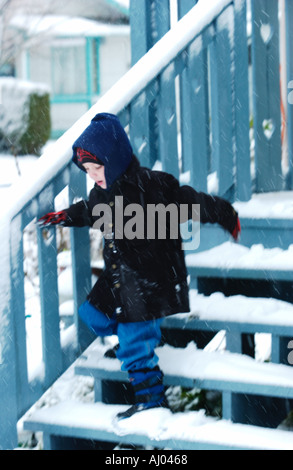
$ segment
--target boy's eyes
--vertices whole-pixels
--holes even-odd
[[[97,166],[93,169],[97,170],[101,169],[102,165],[95,165]],[[90,168],[86,167],[84,167],[87,173],[88,172],[90,171]]]

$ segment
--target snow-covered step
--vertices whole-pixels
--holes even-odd
[[[47,408],[42,408],[34,412],[24,423],[24,429],[43,432],[45,449],[52,450],[58,450],[58,437],[68,437],[110,442],[115,443],[128,444],[180,450],[219,449],[230,450],[234,449],[253,450],[293,450],[293,444],[292,433],[286,431],[276,430],[248,425],[234,424],[228,421],[206,417],[202,411],[196,412],[172,413],[167,409],[156,409],[144,411],[117,423],[115,417],[117,413],[127,408],[127,405],[108,405],[101,403],[82,403],[69,401]]]
[[[279,222],[281,220],[293,221],[293,191],[279,191],[277,192],[257,193],[253,194],[250,200],[246,202],[236,202],[233,204],[234,208],[238,211],[240,219],[247,218],[252,219],[256,222],[262,220],[275,221]]]
[[[293,244],[286,250],[279,248],[265,248],[261,245],[254,245],[250,248],[242,245],[231,242],[226,242],[211,249],[198,253],[186,255],[186,262],[188,269],[192,275],[197,277],[242,278],[272,280],[289,281],[293,281]]]
[[[241,242],[245,245],[249,246],[259,243],[269,248],[278,246],[283,248],[287,248],[292,244],[293,234],[293,191],[281,191],[276,192],[253,194],[251,199],[247,202],[235,202],[233,205],[238,212],[241,222],[242,229],[241,238]]]
[[[185,387],[215,390],[232,393],[241,393],[274,397],[293,398],[293,368],[285,365],[258,362],[248,356],[226,352],[210,352],[198,349],[192,341],[186,348],[176,348],[166,345],[155,350],[159,358],[160,366],[164,373],[164,382],[166,386],[179,385]],[[121,364],[118,359],[108,359],[104,357],[105,348],[97,339],[76,362],[75,373],[82,375],[90,375],[100,382],[100,380],[128,382],[128,374],[120,370]]]
[[[293,304],[283,301],[271,298],[252,298],[241,295],[237,295],[226,297],[222,292],[217,292],[207,296],[200,294],[195,290],[190,290],[190,313],[185,313],[173,315],[165,318],[162,327],[172,329],[178,328],[186,330],[196,330],[219,331],[219,329],[225,329],[229,331],[248,333],[269,333],[282,336],[292,336],[293,326]]]

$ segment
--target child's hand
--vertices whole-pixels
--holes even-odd
[[[60,211],[58,212],[52,212],[48,213],[39,219],[38,218],[37,225],[40,227],[48,227],[54,225],[64,225],[66,221],[67,216],[66,211]]]
[[[218,222],[226,231],[230,233],[235,241],[238,241],[239,236],[241,231],[241,227],[239,218],[238,214],[233,207],[228,201],[219,198],[218,203],[219,218]]]
[[[241,231],[241,226],[240,221],[238,216],[237,219],[236,224],[233,231],[232,232],[232,236],[236,242],[237,241],[238,241]]]

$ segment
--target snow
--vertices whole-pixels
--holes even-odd
[[[114,0],[115,2],[115,3],[119,4],[126,9],[129,9],[130,5],[130,0]]]
[[[33,169],[38,157],[31,155],[21,156],[16,158],[10,155],[0,153],[0,166],[1,170],[0,175],[0,193],[1,197],[0,204],[0,218],[4,212],[6,206],[7,200],[4,195],[9,192],[8,189],[10,186],[20,178],[20,174],[29,177]]]
[[[206,442],[214,442],[229,446],[231,442],[246,447],[277,448],[284,449],[293,447],[292,436],[287,432],[281,433],[271,430],[232,424],[228,421],[205,417],[204,410],[172,414],[168,409],[160,409],[145,411],[117,424],[114,419],[117,413],[125,409],[128,405],[107,405],[100,403],[94,403],[92,378],[74,375],[74,366],[83,360],[79,358],[44,395],[19,423],[19,430],[21,435],[23,420],[35,422],[40,421],[48,425],[65,425],[73,428],[83,428],[96,429],[122,436],[130,434],[139,434],[144,435],[153,440],[202,440]],[[218,378],[222,381],[224,376],[233,382],[240,380],[266,384],[292,387],[292,373],[288,375],[288,369],[284,366],[269,364],[265,375],[262,365],[254,362],[251,358],[228,353],[220,354],[213,353],[207,354],[197,349],[194,343],[190,343],[185,349],[178,349],[168,346],[158,349],[160,360],[164,367],[164,372],[172,374],[177,370],[178,375],[189,377],[193,373],[196,378]],[[90,361],[96,367],[104,367],[106,362],[108,370],[120,370],[119,360],[104,359],[103,355],[109,345],[102,345],[98,338],[85,352],[84,356],[89,358],[86,366],[90,368]]]
[[[32,419],[32,423],[40,421],[44,424],[44,428],[50,429],[50,425],[70,426],[74,434],[74,429],[86,429],[102,431],[115,435],[119,437],[133,435],[143,435],[155,443],[159,441],[178,441],[182,440],[216,444],[229,447],[231,444],[243,448],[251,449],[292,450],[293,446],[292,436],[287,431],[276,431],[272,429],[262,429],[257,427],[231,423],[225,420],[219,420],[205,416],[203,411],[172,414],[168,409],[156,409],[143,411],[126,420],[116,423],[115,418],[116,414],[127,408],[127,406],[117,405],[106,405],[101,403],[89,404],[79,404],[75,402],[67,401],[48,410],[42,409],[36,412]]]
[[[161,364],[165,374],[176,375],[183,377],[194,377],[195,379],[227,381],[229,383],[237,382],[259,384],[276,385],[276,379],[279,386],[292,388],[293,384],[293,371],[288,371],[288,367],[274,364],[267,364],[267,368],[265,372],[262,364],[247,356],[230,353],[227,351],[221,353],[215,352],[208,352],[196,348],[195,342],[191,342],[186,348],[174,348],[167,345],[156,350]]]
[[[4,78],[0,76],[0,101],[1,105],[0,112],[0,131],[8,138],[15,138],[14,134],[19,134],[21,129],[25,126],[28,119],[29,108],[28,101],[32,93],[36,94],[40,96],[49,92],[48,87],[43,84],[32,83],[28,81],[20,80],[10,77]]]
[[[263,219],[272,218],[293,219],[293,191],[281,191],[279,192],[275,192],[259,194],[253,194],[251,200],[247,202],[237,202],[233,205],[239,213],[240,218],[245,217]]]
[[[125,409],[128,405],[107,405],[100,403],[94,403],[93,386],[93,377],[85,377],[74,374],[74,367],[86,360],[86,367],[105,367],[109,370],[120,370],[120,364],[118,360],[105,359],[103,355],[111,343],[111,339],[103,345],[98,338],[84,353],[84,359],[78,359],[44,395],[22,419],[19,423],[19,433],[21,437],[26,435],[22,428],[24,420],[30,422],[41,422],[46,425],[65,425],[75,429],[84,428],[101,430],[121,436],[136,434],[144,435],[153,440],[201,440],[206,443],[213,442],[228,446],[232,443],[247,447],[282,449],[292,448],[293,444],[292,437],[288,432],[284,432],[232,424],[228,421],[205,417],[204,410],[172,414],[168,409],[160,409],[145,411],[117,424],[114,419],[117,413]],[[220,354],[214,353],[207,354],[203,351],[197,349],[194,343],[190,343],[186,348],[179,349],[168,346],[157,349],[165,374],[177,375],[189,377],[193,374],[195,378],[217,378],[222,381],[224,377],[232,382],[239,380],[248,382],[263,383],[274,386],[292,387],[293,375],[289,374],[287,367],[268,363],[265,374],[263,365],[248,357],[227,353]]]
[[[13,28],[24,30],[29,37],[44,35],[51,37],[67,37],[71,38],[76,37],[100,37],[129,35],[129,25],[113,25],[84,18],[55,15],[48,15],[44,16],[17,14],[11,20],[10,24]]]
[[[219,320],[229,322],[264,324],[293,326],[293,304],[272,298],[252,298],[241,295],[237,295],[226,297],[221,292],[216,292],[209,296],[205,296],[199,293],[195,290],[190,290],[190,296],[191,314],[179,314],[183,317],[186,317],[187,321],[196,318],[205,321]]]
[[[252,245],[250,248],[245,246],[228,241],[218,246],[206,251],[194,254],[189,254],[186,258],[188,266],[205,267],[216,267],[223,270],[232,269],[256,269],[269,270],[292,271],[293,261],[293,244],[286,250],[277,247],[269,249],[265,248],[260,244]]]
[[[185,348],[177,348],[167,345],[156,349],[160,365],[165,375],[192,378],[195,380],[217,380],[229,383],[241,382],[248,384],[265,384],[269,386],[275,386],[293,388],[293,369],[289,371],[287,366],[278,364],[264,364],[249,357],[244,355],[231,353],[227,351],[209,351],[198,349],[194,342],[190,342]],[[113,372],[120,371],[121,365],[119,359],[110,359],[104,358],[105,347],[97,340],[85,351],[81,358],[77,360],[76,366],[92,370],[96,369],[105,369]]]

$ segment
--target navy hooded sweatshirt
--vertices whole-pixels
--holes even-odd
[[[105,166],[105,175],[108,191],[114,182],[126,171],[132,160],[133,151],[129,140],[117,116],[109,113],[102,113],[97,115],[92,119],[91,123],[73,144],[73,155],[72,160],[79,168],[85,171],[82,165],[79,165],[77,155],[77,149],[80,148],[96,156]]]

